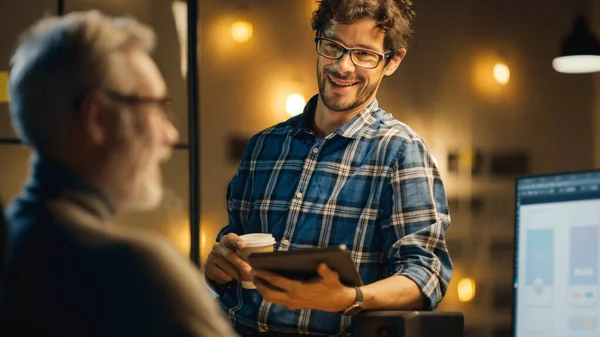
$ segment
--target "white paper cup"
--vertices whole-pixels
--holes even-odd
[[[238,249],[237,254],[248,263],[248,255],[252,253],[263,252],[271,252],[274,250],[275,238],[271,234],[259,233],[254,233],[250,234],[241,235],[240,238],[244,241],[245,245],[243,249]],[[254,285],[251,277],[247,277],[242,275],[242,287],[246,289],[257,289]]]

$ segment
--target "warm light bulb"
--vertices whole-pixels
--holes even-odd
[[[458,297],[461,302],[468,302],[472,300],[475,296],[475,291],[476,287],[475,282],[473,279],[467,278],[462,278],[458,283],[457,289],[458,293]]]
[[[600,71],[600,55],[571,55],[569,56],[564,56],[555,58],[552,63],[553,67],[557,72],[564,73],[573,73],[577,74],[597,72]]]
[[[285,103],[286,110],[291,116],[295,116],[300,114],[303,112],[306,102],[305,97],[298,93],[295,93],[288,96]]]
[[[507,65],[500,63],[494,65],[493,70],[493,74],[496,81],[501,84],[504,85],[508,83],[510,78],[510,70]]]
[[[234,40],[241,43],[249,41],[253,35],[253,27],[251,23],[246,21],[237,21],[232,24],[231,31]]]

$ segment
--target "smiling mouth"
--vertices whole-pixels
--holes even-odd
[[[351,87],[359,83],[359,82],[352,81],[335,78],[330,75],[328,75],[328,78],[332,86],[337,87],[344,88]]]

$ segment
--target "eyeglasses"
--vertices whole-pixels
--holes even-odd
[[[168,98],[161,98],[143,97],[135,95],[126,95],[110,90],[102,90],[112,99],[128,105],[156,105],[160,107],[163,112],[166,119],[172,122],[175,120],[175,115],[173,107],[173,103],[172,99]]]
[[[378,66],[382,59],[393,56],[393,51],[389,51],[385,53],[381,53],[367,49],[357,48],[348,48],[336,41],[325,37],[316,37],[315,40],[317,53],[324,57],[337,60],[343,57],[344,54],[348,53],[354,65],[367,69],[373,69]]]

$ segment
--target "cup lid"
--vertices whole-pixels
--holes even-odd
[[[254,233],[250,234],[246,234],[239,237],[245,242],[245,247],[262,247],[272,245],[276,243],[275,239],[272,234],[260,233]]]

